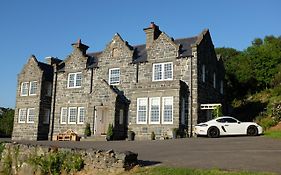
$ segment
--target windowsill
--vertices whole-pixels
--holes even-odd
[[[152,80],[152,82],[158,82],[169,81],[173,81],[173,79],[165,79],[163,80]]]
[[[77,89],[82,87],[83,86],[79,86],[75,87],[67,87],[67,89]]]

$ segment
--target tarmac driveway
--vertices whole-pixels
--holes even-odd
[[[281,173],[281,140],[267,138],[262,136],[257,137],[239,137],[207,138],[191,138],[171,140],[143,141],[113,141],[109,142],[103,141],[94,141],[96,142],[84,141],[77,142],[53,141],[25,142],[25,143],[56,146],[60,147],[79,148],[91,148],[105,150],[112,149],[116,151],[127,151],[127,150],[138,153],[138,158],[144,165],[161,165],[178,167],[199,168],[215,168],[231,170],[260,171]]]

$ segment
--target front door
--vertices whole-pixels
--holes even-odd
[[[96,107],[95,120],[95,125],[94,129],[95,127],[94,133],[96,136],[105,135],[107,131],[107,127],[108,123],[107,118],[107,108],[105,107]]]

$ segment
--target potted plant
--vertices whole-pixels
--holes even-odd
[[[108,127],[108,128],[106,136],[106,140],[109,141],[113,140],[113,124],[109,124]]]
[[[85,131],[84,132],[84,136],[87,137],[91,136],[91,132],[90,125],[89,123],[86,123]]]
[[[134,141],[135,135],[134,131],[133,131],[129,129],[128,132],[128,141]]]
[[[155,138],[156,136],[154,132],[152,132],[151,135],[151,140],[155,140]]]
[[[172,138],[175,139],[177,138],[178,132],[178,128],[173,128],[172,134]]]

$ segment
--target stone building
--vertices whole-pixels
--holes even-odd
[[[174,128],[185,131],[191,136],[193,131],[193,125],[211,118],[210,109],[223,102],[224,67],[221,60],[217,58],[209,31],[205,30],[197,36],[179,39],[173,39],[159,29],[159,27],[152,22],[149,27],[144,29],[146,36],[146,43],[142,45],[132,46],[117,33],[102,52],[87,53],[88,47],[79,40],[77,43],[72,44],[73,50],[71,54],[63,60],[56,58],[49,57],[46,63],[40,63],[33,55],[29,60],[18,77],[17,95],[13,135],[12,139],[16,140],[21,139],[36,140],[47,139],[51,140],[56,135],[70,129],[83,137],[86,124],[89,122],[93,136],[101,136],[106,134],[109,123],[114,125],[114,139],[126,139],[128,130],[134,131],[137,139],[149,139],[152,132],[156,134],[156,138],[171,137]]]

